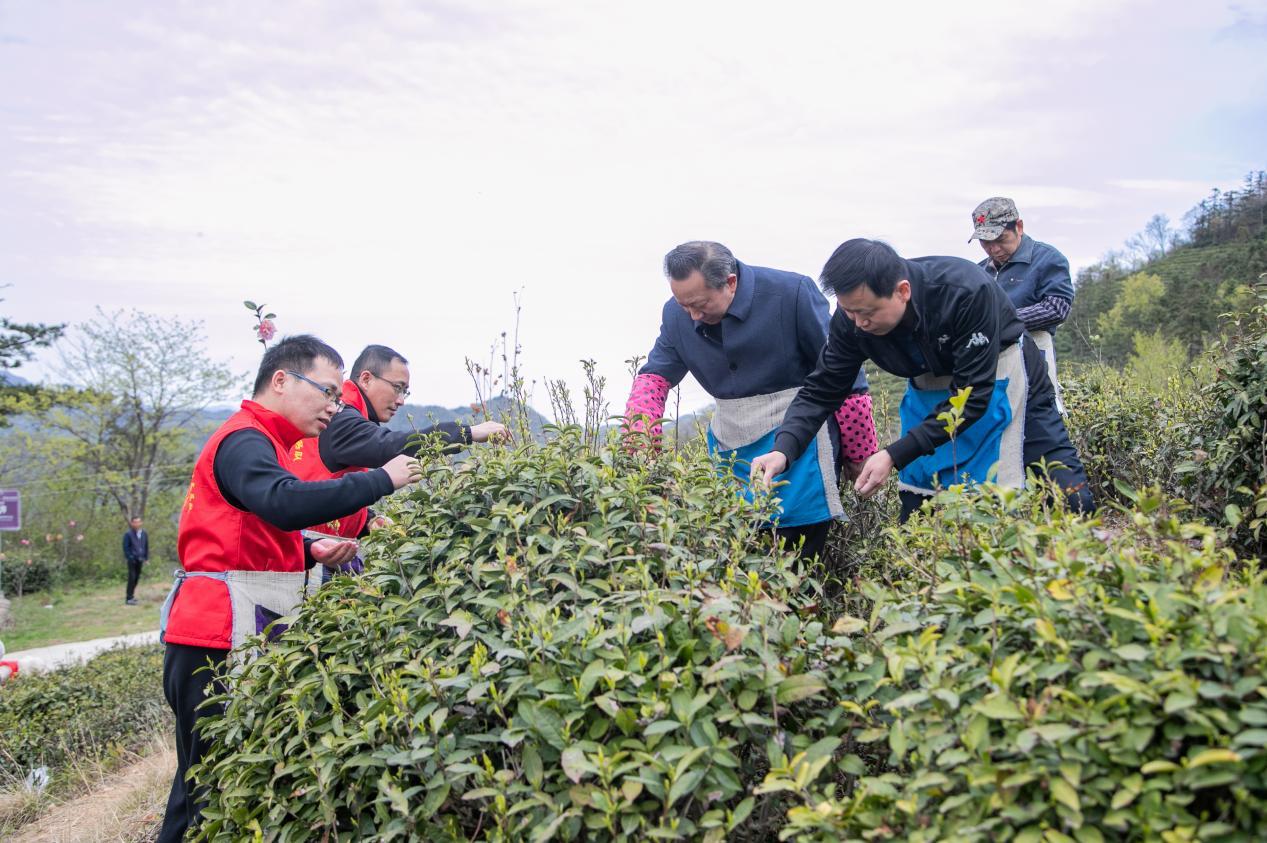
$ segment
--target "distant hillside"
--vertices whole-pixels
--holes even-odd
[[[436,405],[420,405],[406,404],[400,408],[387,425],[391,430],[419,430],[439,423],[454,422],[470,425],[486,420],[482,416],[477,419],[470,406],[449,409]],[[487,403],[489,417],[493,420],[506,422],[506,417],[513,413],[513,405],[509,398],[498,396]],[[534,438],[541,439],[544,435],[544,426],[552,422],[532,407],[528,408],[529,428]]]
[[[405,404],[387,425],[388,429],[399,430],[422,429],[437,423],[457,421],[469,425],[473,423],[473,414],[469,406],[446,408],[436,405],[417,405]],[[198,415],[194,421],[184,428],[197,450],[201,448],[217,427],[237,409],[237,405],[209,408]],[[531,407],[529,413],[529,427],[534,437],[540,439],[544,434],[544,425],[549,424],[549,420]],[[511,401],[499,396],[488,403],[490,413],[495,420],[502,420],[503,415],[510,411]],[[37,423],[32,417],[16,416],[9,419],[15,429],[29,431],[37,428]],[[5,434],[0,428],[0,437]]]
[[[664,435],[666,440],[684,443],[696,438],[701,438],[705,437],[713,416],[714,406],[710,405],[696,413],[683,414],[675,423],[670,420],[664,424]]]
[[[415,430],[446,422],[457,422],[468,425],[477,423],[470,406],[447,408],[437,405],[404,404],[385,426],[392,430]],[[213,423],[211,429],[198,434],[197,440],[199,447],[206,441],[214,427],[227,418],[237,408],[218,408],[204,411],[201,418],[209,423]],[[504,415],[511,411],[511,400],[498,396],[487,403],[492,419],[501,421]],[[533,409],[529,408],[529,427],[535,437],[542,437],[545,424],[551,421]]]
[[[1101,361],[1120,366],[1132,352],[1136,335],[1159,333],[1165,339],[1177,342],[1191,354],[1198,354],[1220,331],[1221,315],[1241,309],[1249,301],[1244,292],[1267,271],[1267,180],[1262,172],[1248,175],[1243,190],[1214,193],[1187,213],[1185,230],[1165,232],[1165,217],[1158,217],[1162,226],[1150,225],[1153,241],[1144,259],[1114,255],[1081,271],[1076,281],[1074,306],[1066,323],[1057,334],[1057,355],[1071,361]],[[1137,249],[1143,244],[1140,235],[1127,247]]]

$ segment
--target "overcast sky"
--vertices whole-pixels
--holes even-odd
[[[854,236],[882,237],[904,254],[980,255],[968,239],[972,206],[991,194],[1014,196],[1030,233],[1063,249],[1076,267],[1091,263],[1160,212],[1177,219],[1213,186],[1229,187],[1267,160],[1267,3],[1083,1],[986,6],[959,3],[529,2],[0,2],[0,280],[4,314],[26,321],[82,321],[99,305],[204,319],[213,355],[253,372],[260,354],[242,299],[267,302],[283,332],[315,332],[351,358],[369,341],[392,345],[412,360],[414,401],[452,405],[473,400],[463,357],[486,358],[493,338],[513,325],[513,292],[523,290],[521,337],[529,376],[579,378],[581,358],[595,358],[610,379],[612,404],[623,406],[626,358],[650,349],[668,290],[659,266],[666,250],[690,238],[722,240],[744,261],[815,275],[837,243]],[[687,385],[683,408],[708,402],[701,389]],[[540,385],[534,403],[549,408]]]

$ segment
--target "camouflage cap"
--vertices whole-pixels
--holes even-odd
[[[974,210],[972,215],[974,231],[970,241],[979,239],[987,241],[997,239],[1003,232],[1007,224],[1018,221],[1020,216],[1014,201],[1005,197],[991,197],[980,203]]]

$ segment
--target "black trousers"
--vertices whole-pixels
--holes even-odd
[[[142,570],[143,562],[139,560],[127,559],[127,576],[126,599],[130,600],[134,599],[135,590],[140,578]]]
[[[824,548],[832,521],[828,520],[821,522],[796,527],[776,528],[774,532],[784,549],[792,549],[800,545],[799,558],[803,560],[810,560],[821,555]],[[803,537],[804,543],[800,544]]]
[[[1089,513],[1096,509],[1085,470],[1070,439],[1062,416],[1056,406],[1055,393],[1042,352],[1028,335],[1023,335],[1022,351],[1029,387],[1026,406],[1023,457],[1026,467],[1037,472],[1041,461],[1060,463],[1060,467],[1048,467],[1046,474],[1064,490],[1068,507],[1071,511]],[[916,493],[901,491],[899,495],[901,503],[900,521],[905,522],[927,498]]]
[[[190,766],[200,761],[208,746],[195,727],[197,718],[209,712],[198,710],[208,694],[208,687],[212,680],[212,671],[206,667],[209,663],[218,667],[226,658],[229,651],[168,643],[166,647],[163,670],[164,694],[175,716],[177,764],[158,843],[180,843],[189,827],[197,822],[206,799],[185,779]]]

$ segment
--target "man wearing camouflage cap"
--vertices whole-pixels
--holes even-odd
[[[988,257],[979,263],[1007,293],[1027,331],[1045,356],[1050,379],[1056,392],[1057,407],[1063,415],[1064,409],[1056,369],[1052,332],[1068,317],[1074,294],[1069,265],[1064,255],[1050,245],[1034,240],[1024,233],[1024,224],[1013,200],[1005,197],[992,197],[979,204],[973,212],[974,231],[970,240],[979,240]]]

